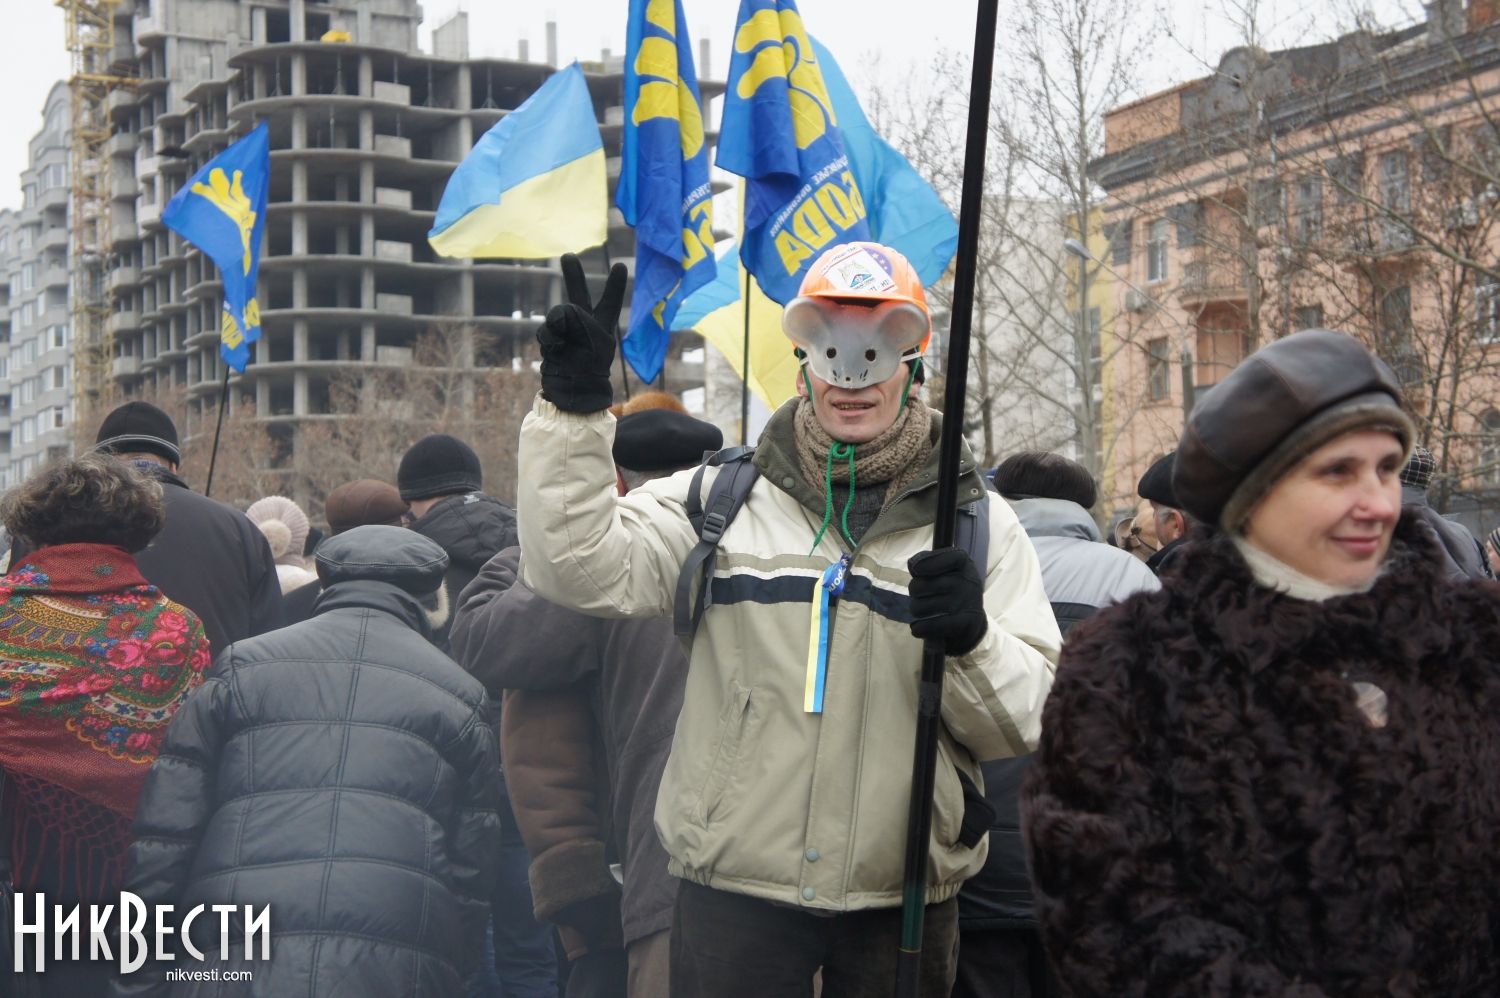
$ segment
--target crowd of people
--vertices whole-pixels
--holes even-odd
[[[820,257],[783,322],[801,364],[796,397],[776,411],[753,448],[724,448],[721,432],[658,391],[616,403],[610,380],[625,272],[617,265],[596,300],[575,257],[562,259],[567,298],[541,325],[541,389],[521,431],[516,507],[487,495],[475,450],[446,434],[415,440],[391,483],[365,478],[327,492],[321,531],[291,498],[266,496],[242,512],[191,490],[171,418],[141,400],[110,412],[89,452],[50,464],[0,500],[12,550],[0,592],[0,931],[15,893],[43,892],[57,905],[117,902],[124,890],[152,905],[270,905],[269,960],[208,919],[189,930],[207,960],[152,961],[128,974],[112,962],[52,961],[44,973],[4,973],[4,994],[772,998],[889,996],[895,979],[922,642],[937,642],[945,657],[919,978],[923,996],[1490,996],[1500,992],[1500,587],[1500,529],[1481,542],[1426,503],[1433,472],[1389,368],[1343,332],[1306,330],[1262,347],[1198,402],[1175,450],[1145,471],[1133,514],[1101,532],[1096,481],[1061,454],[1019,451],[987,472],[962,455],[956,543],[934,550],[941,416],[923,398],[928,303],[908,262],[887,247],[857,242]]]

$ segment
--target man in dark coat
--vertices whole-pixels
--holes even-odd
[[[1461,524],[1442,515],[1429,504],[1428,490],[1437,466],[1430,450],[1418,443],[1400,474],[1403,510],[1411,514],[1423,532],[1429,534],[1436,543],[1447,578],[1456,580],[1493,578],[1486,555],[1478,540]]]
[[[400,528],[365,525],[330,539],[318,551],[317,568],[325,587],[312,620],[230,646],[216,661],[205,684],[176,716],[139,802],[125,887],[151,904],[174,904],[180,918],[196,904],[271,905],[271,959],[249,960],[240,932],[230,933],[229,958],[219,963],[218,919],[200,917],[191,928],[209,968],[253,972],[253,981],[237,985],[246,995],[358,995],[362,998],[446,998],[463,993],[463,981],[479,955],[498,854],[498,759],[482,686],[430,644],[429,604],[448,562],[438,545]],[[168,982],[161,967],[149,967],[116,983],[114,994],[219,994],[218,982]]]
[[[455,657],[493,692],[504,690],[503,743],[507,760],[507,782],[522,835],[531,854],[530,879],[537,914],[559,925],[573,966],[568,991],[570,998],[620,995],[647,998],[669,994],[670,931],[677,890],[653,822],[657,794],[682,702],[688,663],[669,618],[613,619],[593,617],[548,602],[517,582],[518,547],[493,557],[463,594],[452,634]],[[622,489],[692,466],[723,443],[719,429],[682,412],[659,408],[633,412],[619,420],[613,451]],[[610,871],[612,861],[622,866],[623,892]]]
[[[459,595],[488,560],[501,550],[519,543],[513,507],[482,492],[482,467],[476,453],[464,442],[447,434],[433,434],[419,440],[405,452],[399,466],[397,480],[400,498],[410,504],[412,518],[409,528],[439,544],[449,556],[449,567],[444,590],[450,606],[456,606]],[[438,644],[446,650],[449,630],[446,625],[438,634]]]
[[[132,401],[115,408],[101,423],[94,449],[115,455],[161,483],[167,522],[150,546],[135,556],[143,576],[169,597],[197,613],[216,655],[231,643],[281,627],[284,623],[281,592],[274,560],[264,535],[238,510],[194,492],[178,474],[181,457],[176,426],[165,412],[145,401]]]
[[[1161,588],[1155,574],[1138,558],[1105,543],[1089,511],[1097,502],[1097,485],[1083,466],[1057,454],[1021,451],[1002,462],[992,478],[997,489],[1010,504],[1037,553],[1046,593],[1065,639],[1072,627],[1109,604]],[[953,998],[1039,998],[1052,993],[1027,872],[1019,809],[1021,787],[1032,756],[982,762],[986,796],[995,812],[985,866],[963,886],[959,896],[960,948]]]
[[[1177,562],[1193,520],[1181,507],[1172,488],[1172,477],[1176,454],[1175,449],[1154,462],[1138,481],[1138,495],[1150,503],[1154,530],[1159,547],[1146,561],[1146,566],[1159,576]]]
[[[403,456],[396,476],[400,499],[410,504],[409,528],[443,547],[450,561],[441,596],[449,608],[456,607],[463,590],[492,556],[519,543],[513,507],[482,493],[482,466],[475,451],[461,440],[447,434],[431,434],[414,443]],[[506,998],[550,998],[556,991],[557,966],[552,927],[536,920],[525,876],[526,854],[513,820],[503,775],[499,783],[502,834],[497,893],[493,896],[493,957],[487,947],[480,977],[472,988],[479,995],[495,994],[495,983]],[[448,652],[451,619],[433,635],[437,646]]]

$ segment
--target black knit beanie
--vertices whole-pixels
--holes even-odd
[[[401,500],[410,501],[451,494],[459,494],[479,491],[482,487],[482,470],[477,454],[464,442],[448,434],[434,434],[423,438],[412,445],[404,455],[398,468],[397,483]]]
[[[162,457],[176,464],[182,464],[177,430],[170,416],[159,408],[147,402],[138,400],[125,403],[109,413],[100,425],[93,450],[114,454],[137,453],[151,453]]]

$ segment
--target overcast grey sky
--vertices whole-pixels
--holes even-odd
[[[865,56],[879,54],[884,68],[924,65],[936,50],[972,47],[976,0],[859,0],[799,0],[805,24],[829,46],[858,87],[865,83],[858,68]],[[1149,60],[1159,78],[1147,81],[1149,91],[1203,74],[1202,57],[1217,62],[1217,54],[1236,40],[1220,10],[1258,7],[1260,22],[1269,28],[1269,47],[1311,43],[1330,37],[1340,24],[1350,23],[1352,10],[1370,7],[1381,25],[1408,23],[1421,6],[1415,0],[1158,0],[1171,15],[1178,42],[1162,41],[1160,57]],[[20,201],[19,173],[25,167],[27,142],[41,128],[41,105],[51,84],[68,74],[63,12],[50,0],[1,0],[9,13],[24,12],[0,38],[0,207],[16,207]],[[461,8],[470,12],[471,54],[516,57],[518,39],[529,38],[532,60],[544,59],[546,21],[558,21],[560,61],[597,58],[604,47],[618,54],[624,47],[627,0],[545,0],[541,3],[494,0],[423,0],[428,19],[421,36],[426,48],[428,30]],[[711,72],[721,79],[727,69],[730,36],[740,0],[684,0],[688,25],[694,38],[709,37],[713,50]]]

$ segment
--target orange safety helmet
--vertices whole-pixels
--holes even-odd
[[[783,314],[783,330],[804,354],[807,363],[820,378],[835,386],[855,388],[881,383],[893,375],[901,362],[919,358],[928,346],[932,335],[930,313],[920,278],[905,257],[896,250],[874,242],[848,242],[824,252],[809,269],[799,289],[799,296],[787,304]]]

